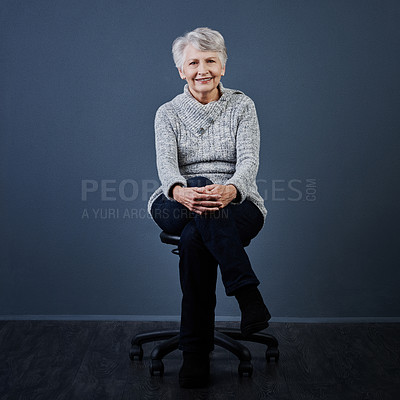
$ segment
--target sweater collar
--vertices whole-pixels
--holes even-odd
[[[223,87],[221,81],[219,84],[219,88],[221,92],[221,96],[218,100],[206,104],[202,104],[193,97],[189,90],[188,84],[185,85],[183,93],[172,100],[172,104],[181,120],[187,129],[196,135],[200,135],[208,129],[226,108],[230,95],[234,92],[238,92]]]

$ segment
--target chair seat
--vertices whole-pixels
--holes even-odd
[[[167,244],[174,245],[178,246],[179,245],[180,237],[181,236],[177,235],[170,234],[164,231],[163,230],[160,234],[160,238],[162,243]],[[250,241],[244,243],[244,247],[247,247],[250,243]],[[178,253],[173,252],[176,254]]]
[[[160,234],[160,238],[162,243],[174,245],[179,245],[180,237],[181,236],[170,234],[164,231],[163,230]]]

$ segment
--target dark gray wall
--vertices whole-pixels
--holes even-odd
[[[156,108],[182,91],[183,86],[169,54],[173,38],[197,26],[207,26],[221,31],[226,39],[229,55],[224,86],[241,89],[256,102],[262,134],[259,186],[269,211],[265,227],[247,250],[262,284],[260,288],[275,317],[400,317],[398,184],[400,119],[399,114],[399,1],[214,1],[32,1],[0,1],[0,104],[1,220],[0,315],[47,314],[179,315],[180,299],[176,258],[158,239],[159,228],[144,214],[148,195],[157,180],[152,122]],[[225,297],[220,283],[217,315],[240,315],[234,299]],[[85,194],[81,186],[99,189]]]

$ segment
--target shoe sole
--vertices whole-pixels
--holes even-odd
[[[271,319],[271,315],[267,310],[267,315],[265,319],[262,321],[257,322],[249,325],[244,328],[241,327],[241,332],[244,337],[245,337],[258,332],[269,327],[269,323],[267,322]]]
[[[258,322],[250,325],[245,328],[246,329],[241,329],[241,332],[244,337],[250,336],[252,334],[256,333],[269,327],[268,319],[264,321]]]

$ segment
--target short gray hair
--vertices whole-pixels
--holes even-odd
[[[217,52],[222,65],[225,66],[228,57],[224,39],[222,35],[218,31],[205,27],[201,27],[189,32],[184,35],[175,39],[172,46],[172,52],[174,61],[177,68],[182,70],[184,61],[184,52],[187,46],[190,44],[201,51],[210,51]]]

